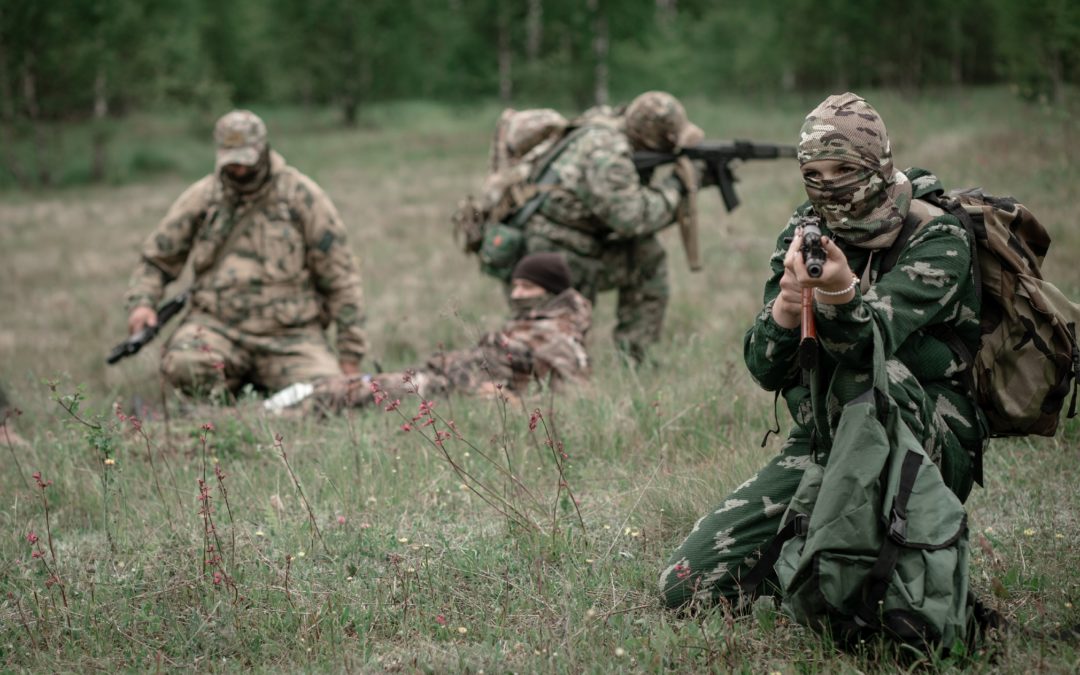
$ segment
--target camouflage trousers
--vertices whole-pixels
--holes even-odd
[[[688,536],[670,557],[659,578],[659,589],[666,605],[673,608],[695,601],[711,604],[721,598],[736,605],[741,599],[740,578],[752,568],[763,549],[780,529],[782,517],[802,478],[804,470],[816,459],[824,461],[821,441],[814,449],[810,430],[813,423],[808,394],[791,410],[796,423],[777,456],[697,521]],[[918,438],[941,470],[945,482],[963,502],[973,485],[972,460],[958,438],[948,428],[935,406],[934,400],[898,361],[890,361],[890,393],[897,403],[904,421]],[[770,573],[759,592],[780,595],[775,576]],[[844,378],[846,384],[862,381],[864,391],[867,378]],[[835,430],[839,415],[835,409],[831,426]],[[902,383],[893,380],[892,373],[901,373]]]
[[[428,400],[455,392],[478,396],[494,396],[500,393],[509,394],[517,387],[529,384],[528,380],[515,373],[506,359],[499,359],[497,353],[480,347],[435,353],[422,365],[402,371],[381,373],[359,377],[330,378],[319,383],[311,399],[316,410],[338,411],[348,407],[364,407],[374,402],[374,390],[378,389],[391,400],[398,399],[406,401],[415,396]]]
[[[617,289],[616,321],[613,337],[617,347],[636,362],[644,362],[649,347],[659,340],[670,295],[666,257],[666,252],[655,235],[624,241],[605,242],[590,255],[586,255],[563,244],[542,233],[527,231],[526,253],[545,252],[556,252],[564,254],[571,271],[573,287],[595,305],[598,293]],[[579,232],[578,237],[588,237]]]
[[[275,335],[255,335],[237,330],[204,313],[194,311],[174,333],[165,348],[161,366],[162,372],[171,385],[189,394],[215,394],[227,391],[235,393],[247,382],[261,389],[275,391],[298,382],[305,382],[342,376],[338,359],[332,352],[320,326],[316,325],[284,329]]]

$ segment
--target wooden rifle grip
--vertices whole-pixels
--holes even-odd
[[[813,288],[803,288],[801,299],[801,339],[799,347],[799,357],[800,365],[803,370],[814,370],[817,365],[817,336],[813,310],[814,299],[813,294]]]

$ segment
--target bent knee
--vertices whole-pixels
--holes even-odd
[[[163,356],[161,364],[161,371],[167,382],[172,386],[187,392],[193,392],[201,390],[207,390],[224,381],[224,364],[211,358],[209,354],[193,350],[177,349],[169,349]]]

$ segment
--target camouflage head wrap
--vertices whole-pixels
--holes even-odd
[[[638,95],[625,110],[625,131],[634,146],[639,148],[665,152],[680,148],[696,145],[702,141],[704,134],[701,128],[691,123],[682,104],[673,95],[660,91],[651,91]]]
[[[807,194],[814,207],[828,222],[835,234],[850,243],[864,248],[879,249],[891,246],[898,234],[911,202],[912,188],[904,174],[894,169],[887,130],[878,112],[861,97],[849,92],[828,97],[807,116],[801,130],[798,157],[800,165],[821,160],[834,160],[858,166],[860,170],[836,179],[804,179]]]

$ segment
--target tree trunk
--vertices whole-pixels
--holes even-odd
[[[595,59],[593,96],[595,105],[606,105],[609,100],[608,77],[608,60],[609,38],[607,16],[600,4],[600,0],[588,0],[587,5],[593,20],[593,54]]]
[[[543,0],[528,0],[526,19],[526,57],[529,64],[533,64],[538,60],[543,40]]]
[[[27,112],[33,132],[35,153],[35,162],[39,184],[46,186],[51,185],[51,174],[47,159],[47,139],[40,120],[40,109],[36,89],[36,79],[34,71],[34,55],[31,53],[26,55],[26,60],[23,67],[23,93]]]
[[[18,184],[25,185],[26,177],[18,160],[18,154],[15,147],[14,131],[15,119],[15,108],[9,70],[8,69],[6,45],[0,42],[0,141],[4,148],[4,161],[8,170]]]
[[[345,96],[343,103],[343,125],[349,128],[353,128],[357,126],[358,116],[359,102],[355,93],[350,91]]]
[[[511,101],[513,92],[512,71],[512,45],[510,23],[505,3],[502,3],[498,11],[497,24],[498,35],[497,40],[497,50],[499,81],[499,98],[505,105]]]
[[[107,88],[107,78],[104,67],[99,64],[94,83],[94,100],[91,177],[94,182],[103,182],[106,176],[107,156],[107,131],[106,127],[108,111]]]
[[[678,13],[678,0],[655,0],[655,12],[657,24],[664,28],[670,27],[673,23]]]
[[[962,87],[964,76],[964,60],[965,42],[963,38],[960,12],[955,12],[950,16],[949,23],[949,28],[952,47],[950,70],[950,77],[952,85],[956,88]]]

